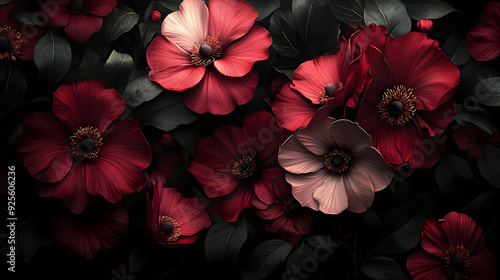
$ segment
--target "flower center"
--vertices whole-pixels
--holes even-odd
[[[252,176],[254,172],[255,172],[257,168],[257,164],[250,156],[246,155],[243,156],[243,157],[235,161],[233,165],[232,170],[233,175],[239,179],[244,179]]]
[[[335,96],[335,92],[339,89],[343,87],[343,83],[338,83],[338,85],[336,87],[334,84],[330,83],[325,86],[324,90],[320,92],[319,97],[319,101],[321,105],[323,105],[327,102],[329,98],[331,98]]]
[[[207,66],[217,59],[221,57],[222,47],[222,43],[214,39],[210,36],[203,39],[201,44],[195,43],[191,50],[191,54],[190,55],[191,59],[191,63],[197,66]]]
[[[351,159],[350,155],[344,151],[343,150],[335,149],[335,150],[329,153],[324,156],[325,160],[324,161],[325,166],[331,171],[337,173],[342,173],[348,170]]]
[[[4,60],[3,59],[15,61],[20,53],[20,49],[22,45],[21,33],[7,25],[2,26],[4,27],[0,27],[0,60]]]
[[[412,119],[416,111],[415,106],[415,102],[416,98],[413,94],[413,88],[405,88],[402,84],[391,89],[387,89],[383,94],[382,99],[377,105],[379,112],[380,118],[391,125],[396,126],[401,126],[405,125],[408,121]]]
[[[161,216],[159,217],[158,226],[158,230],[167,236],[167,241],[168,243],[172,243],[177,241],[180,235],[180,230],[177,224],[176,220],[168,216]]]
[[[293,216],[297,215],[301,208],[301,206],[296,200],[292,198],[288,198],[283,201],[283,208],[287,214]]]
[[[72,0],[69,5],[69,13],[74,14],[79,14],[83,8],[83,0]]]
[[[450,247],[445,253],[445,269],[448,275],[451,279],[464,280],[468,279],[471,271],[470,264],[469,253],[470,255],[470,250],[466,249],[463,245],[458,245],[455,247]]]
[[[70,135],[72,153],[75,158],[82,159],[92,159],[98,156],[103,139],[97,129],[90,126],[78,128],[76,132],[71,136]]]

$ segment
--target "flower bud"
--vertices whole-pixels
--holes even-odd
[[[433,27],[433,23],[431,20],[427,19],[420,19],[417,23],[417,27],[420,32],[423,32],[427,33],[431,32]]]
[[[161,18],[161,13],[159,11],[155,10],[151,12],[150,17],[153,22],[158,22]]]

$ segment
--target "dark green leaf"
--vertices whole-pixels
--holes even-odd
[[[423,18],[430,19],[437,19],[442,17],[452,12],[459,11],[454,8],[447,3],[439,0],[403,0],[407,10],[408,14],[412,19],[419,20]]]
[[[449,194],[452,189],[460,189],[466,186],[470,181],[474,179],[474,176],[471,169],[466,161],[462,158],[456,155],[452,154],[446,154],[442,156],[440,161],[436,167],[435,171],[435,175],[436,181],[441,192],[446,195]]]
[[[54,84],[62,79],[66,75],[71,63],[72,53],[70,45],[65,39],[54,33],[49,30],[45,36],[40,39],[34,48],[33,60],[38,69],[39,75],[40,78],[50,84]]]
[[[276,10],[271,17],[269,31],[273,39],[272,46],[276,52],[278,54],[285,57],[292,57],[301,55],[297,47],[297,36],[295,32],[295,26],[293,22],[293,18],[291,10],[284,13],[279,10]]]
[[[253,279],[257,280],[264,279],[272,273],[286,259],[293,247],[293,245],[285,241],[276,239],[272,239],[264,242],[255,248],[248,263],[241,271],[242,280],[248,280]]]
[[[157,0],[157,5],[159,5],[171,11],[176,11],[179,9],[179,5],[181,4],[183,0],[159,0],[158,2]]]
[[[476,214],[485,215],[495,213],[495,209],[499,209],[500,196],[492,193],[493,192],[487,192],[483,193],[474,199],[470,204],[460,211],[467,214]]]
[[[457,66],[463,65],[469,61],[471,57],[469,53],[468,47],[467,43],[465,39],[465,35],[458,32],[453,32],[446,40],[443,47],[443,51],[452,62]]]
[[[492,77],[483,79],[478,82],[474,88],[474,93],[473,97],[477,97],[477,102],[489,106],[496,107],[500,106],[500,77]]]
[[[479,107],[474,107],[470,106],[466,107],[461,105],[457,105],[457,113],[455,119],[458,123],[465,127],[464,122],[473,124],[485,131],[491,134],[491,128],[492,126],[490,118],[487,112],[483,109]]]
[[[221,222],[216,224],[211,227],[207,234],[204,246],[207,260],[209,263],[230,264],[234,265],[238,257],[238,255],[243,244],[247,238],[247,230],[245,221],[239,219],[238,221],[231,223],[227,223]]]
[[[484,143],[480,156],[478,160],[478,167],[482,175],[490,184],[496,186],[494,187],[500,188],[500,168],[499,170],[500,164],[500,150],[489,144]]]
[[[50,230],[50,225],[45,224],[38,219],[34,218],[23,222],[17,229],[16,241],[17,247],[17,257],[22,260],[29,264],[40,246],[47,245],[53,242],[53,238],[52,233]]]
[[[155,36],[156,35],[160,34],[161,26],[159,22],[153,22],[148,20],[144,23],[139,23],[139,32],[140,32],[144,48],[146,48]]]
[[[292,272],[295,271],[294,267],[305,267],[310,264],[306,264],[305,262],[318,262],[316,263],[324,262],[337,252],[337,249],[342,245],[337,241],[333,240],[331,237],[322,235],[312,235],[304,239],[302,243],[295,247],[291,253],[287,261],[287,269],[292,273],[287,275],[290,279],[293,277],[300,277]]]
[[[132,72],[134,64],[133,60],[131,56],[127,54],[116,52],[118,51],[113,50],[106,62],[103,69],[103,80],[108,88],[114,88],[121,93],[126,86],[128,81],[128,78]]]
[[[24,5],[18,5],[12,9],[9,13],[9,16],[13,19],[14,19],[23,24],[28,25],[45,26],[46,22],[41,18],[40,13],[39,11],[28,11]],[[33,32],[37,30],[29,30]],[[26,31],[22,30],[23,33]],[[29,28],[27,27],[22,27],[25,28]],[[30,27],[33,28],[37,28],[35,27]]]
[[[79,68],[79,80],[81,81],[100,78],[105,64],[105,61],[101,59],[100,55],[91,48],[89,46],[85,51],[85,52],[82,58],[82,61]]]
[[[371,278],[375,280],[391,280],[396,279],[401,280],[408,279],[406,274],[398,263],[393,259],[386,257],[380,256],[368,258],[361,266],[361,271]]]
[[[24,94],[27,88],[26,80],[22,73],[18,69],[15,65],[7,62],[2,62],[0,65],[0,83],[0,116],[8,112],[22,103],[24,99]]]
[[[139,19],[139,15],[138,15],[131,9],[127,7],[122,7],[120,10],[117,6],[110,14],[104,18],[102,26],[101,31],[110,42],[115,41],[118,37],[132,29],[137,23]]]
[[[363,26],[365,25],[363,14],[364,6],[364,0],[326,0],[334,16],[339,20],[348,24],[352,27]]]
[[[400,0],[365,0],[364,17],[366,25],[374,23],[380,25],[385,25],[389,33],[390,34],[395,37],[399,37],[411,31],[411,20],[407,13],[405,6]]]
[[[128,106],[135,107],[158,96],[164,89],[156,83],[152,82],[149,78],[147,74],[136,79],[129,84],[125,89],[123,93],[123,96]]]
[[[252,5],[256,10],[258,12],[259,16],[256,20],[257,21],[264,19],[277,9],[280,7],[281,0],[248,0],[248,3]]]

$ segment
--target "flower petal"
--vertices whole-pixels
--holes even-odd
[[[331,125],[336,121],[332,118],[329,117],[318,121],[310,125],[306,128],[298,130],[295,134],[299,142],[308,150],[318,156],[323,156],[329,153],[333,149],[331,148],[337,147],[338,144],[332,136]]]
[[[42,19],[46,20],[49,25],[53,27],[60,27],[68,25],[70,18],[70,14],[66,5],[61,4],[56,1],[45,1],[42,6],[40,11],[40,15]]]
[[[69,18],[69,23],[64,29],[67,35],[74,41],[78,43],[85,43],[89,39],[91,35],[99,31],[102,26],[103,18],[99,17],[89,14],[72,14]]]
[[[325,173],[323,182],[314,190],[313,195],[314,200],[316,200],[319,206],[319,211],[320,211],[326,214],[338,214],[345,210],[348,206],[348,202],[349,202],[345,184],[342,177],[335,174],[331,174],[328,170],[324,169],[321,172]]]
[[[84,2],[84,8],[83,8],[85,12],[90,13],[96,16],[103,17],[104,17],[110,14],[116,6],[118,1],[114,0],[87,0],[85,1]]]
[[[296,135],[293,135],[287,139],[280,148],[279,151],[278,158],[280,165],[288,171],[297,174],[316,172],[325,166],[323,160],[324,162],[324,157],[313,154],[302,145],[297,138]]]
[[[372,140],[371,136],[356,123],[346,119],[339,119],[332,123],[330,127],[330,134],[339,148],[344,149],[352,153],[356,153],[358,151],[366,150],[371,144]]]
[[[494,280],[496,272],[496,266],[494,257],[490,251],[487,247],[481,247],[471,253],[470,258],[470,268],[471,270],[469,279]]]
[[[226,196],[210,199],[207,208],[209,212],[213,215],[220,215],[225,222],[232,222],[236,221],[238,217],[242,210],[248,207],[251,207],[252,199],[254,195],[253,190],[246,185],[242,184],[236,188],[236,189]]]
[[[361,213],[366,211],[368,207],[372,205],[374,197],[374,192],[373,185],[369,177],[362,173],[356,170],[351,169],[348,175],[343,175],[343,183],[348,200],[348,210],[357,213]]]
[[[498,20],[500,17],[500,4],[495,2],[489,2],[484,5],[478,21],[474,27],[470,29],[466,36],[466,38],[470,53],[477,61],[489,61],[494,59],[500,55],[500,28],[498,25]]]
[[[360,160],[353,163],[351,168],[353,172],[355,170],[367,176],[371,182],[374,191],[376,192],[381,190],[388,186],[392,179],[394,175],[393,171],[387,164],[384,160],[381,154],[375,148],[371,147],[358,155],[352,155],[356,158],[359,158]]]
[[[322,169],[317,172],[302,174],[298,174],[286,173],[286,179],[288,183],[292,186],[292,192],[294,197],[302,206],[306,206],[314,210],[319,210],[320,205],[318,201],[313,197],[313,193],[319,188],[323,185],[325,180],[329,180],[330,173],[327,169]],[[347,204],[347,198],[346,201]]]
[[[418,249],[408,257],[407,264],[407,268],[408,270],[415,280],[440,280],[447,279],[447,275],[444,269],[444,260],[440,258],[437,258],[424,252],[423,250]]]

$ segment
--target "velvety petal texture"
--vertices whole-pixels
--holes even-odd
[[[489,2],[484,6],[478,21],[475,26],[470,29],[466,36],[466,39],[470,54],[478,61],[489,61],[497,58],[500,54],[500,27],[498,23],[500,19],[500,3],[496,2]]]

